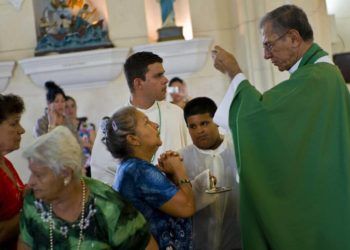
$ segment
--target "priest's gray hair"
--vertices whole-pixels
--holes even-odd
[[[75,176],[80,176],[82,168],[82,150],[77,140],[72,133],[67,127],[63,126],[58,126],[50,132],[39,137],[28,147],[23,151],[23,156],[29,160],[32,160],[40,163],[52,169],[55,174],[61,173],[64,168],[68,168],[72,169]]]
[[[313,31],[306,14],[302,9],[295,5],[283,5],[269,12],[261,19],[260,24],[260,30],[267,22],[271,22],[273,29],[277,34],[281,35],[285,32],[291,29],[297,30],[304,41],[313,41]]]

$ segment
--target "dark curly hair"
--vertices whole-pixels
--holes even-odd
[[[25,108],[24,103],[21,97],[16,95],[11,94],[5,95],[1,95],[0,93],[0,123],[1,123],[7,119],[10,115],[17,114],[21,114],[24,112]]]

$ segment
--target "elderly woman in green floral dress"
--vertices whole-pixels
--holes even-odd
[[[69,129],[63,126],[59,126],[50,132],[40,137],[24,151],[24,155],[29,161],[29,167],[31,174],[28,184],[31,190],[25,197],[20,220],[20,234],[19,249],[153,249],[157,249],[157,245],[150,234],[145,220],[142,215],[108,186],[96,180],[81,177],[82,154],[80,146]]]

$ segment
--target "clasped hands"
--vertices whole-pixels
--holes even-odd
[[[183,162],[182,164],[183,159],[180,157],[179,153],[174,151],[169,150],[159,156],[158,161],[158,165],[157,167],[163,172],[171,175],[175,173],[176,172],[176,168],[183,166]]]
[[[183,164],[183,160],[179,154],[178,152],[172,151],[169,150],[162,154],[160,156],[158,159],[158,163],[157,167],[163,172],[175,183],[177,183],[178,179],[178,177],[182,176],[186,174],[185,168]]]

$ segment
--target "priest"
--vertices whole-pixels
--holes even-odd
[[[313,31],[303,10],[294,5],[284,5],[266,14],[262,19],[260,25],[262,36],[265,59],[269,59],[281,71],[289,70],[290,78],[262,94],[258,92],[244,76],[234,56],[216,45],[214,53],[214,66],[220,71],[229,75],[232,80],[227,92],[215,115],[214,120],[218,125],[229,128],[234,140],[238,170],[240,175],[240,196],[241,206],[240,211],[243,248],[249,250],[281,249],[285,250],[350,249],[350,242],[347,235],[350,229],[350,95],[340,71],[334,66],[326,52],[313,41]]]

